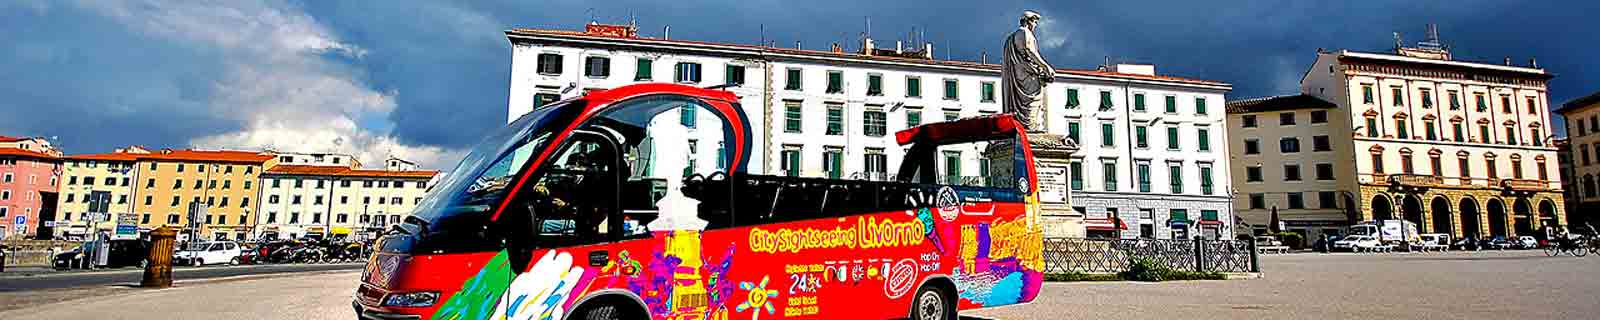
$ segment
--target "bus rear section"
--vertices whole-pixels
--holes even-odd
[[[957,310],[1030,302],[1037,296],[1042,279],[1042,232],[1038,223],[1033,160],[1024,135],[1009,116],[995,116],[924,125],[897,133],[880,168],[899,162],[899,171],[819,177],[762,174],[748,159],[761,156],[736,98],[726,92],[654,83],[596,92],[510,124],[513,128],[488,140],[481,155],[477,149],[433,192],[416,215],[381,241],[381,250],[371,261],[353,305],[359,317],[371,319],[892,319],[954,319]]]

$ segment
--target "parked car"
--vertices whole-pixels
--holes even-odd
[[[1526,250],[1527,249],[1535,249],[1539,248],[1539,241],[1535,237],[1531,236],[1518,236],[1512,245],[1513,248]]]
[[[1333,251],[1350,251],[1354,252],[1369,251],[1381,245],[1376,237],[1365,235],[1354,235],[1345,237],[1334,242],[1333,247]]]
[[[112,240],[107,242],[109,247],[106,264],[95,266],[112,268],[132,266],[143,266],[148,259],[150,245],[144,240],[131,239],[133,240]],[[54,269],[61,270],[79,268],[87,268],[88,256],[85,251],[90,244],[86,243],[72,250],[58,254],[52,258],[52,265]]]
[[[1480,250],[1485,249],[1503,250],[1512,248],[1514,245],[1503,236],[1494,236],[1496,237],[1480,240],[1478,245]]]
[[[184,250],[176,252],[174,258],[174,264],[184,264],[196,266],[225,263],[230,264],[238,264],[241,259],[241,248],[237,243],[231,242],[210,241],[206,242],[194,242],[189,244]]]

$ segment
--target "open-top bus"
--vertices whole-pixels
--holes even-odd
[[[1041,286],[1043,264],[1033,159],[1025,135],[1012,117],[1001,115],[922,125],[894,134],[905,153],[894,179],[829,179],[750,173],[750,159],[767,156],[751,145],[753,130],[732,93],[672,84],[641,84],[600,91],[538,108],[490,136],[464,158],[405,221],[387,232],[365,269],[352,305],[359,319],[751,319],[769,318],[852,319],[955,319],[957,310],[1031,302]],[[952,147],[983,151],[986,176],[952,177],[940,168],[939,155]]]

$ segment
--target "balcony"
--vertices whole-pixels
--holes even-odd
[[[1516,192],[1529,192],[1544,191],[1549,189],[1549,182],[1541,180],[1519,179],[1506,179],[1501,181],[1501,187],[1505,188],[1506,190]]]
[[[1439,186],[1444,184],[1444,179],[1441,177],[1430,175],[1406,174],[1388,175],[1388,182],[1392,185],[1403,187],[1428,188]]]

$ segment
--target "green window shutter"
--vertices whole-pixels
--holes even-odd
[[[1066,108],[1074,108],[1080,106],[1078,90],[1074,89],[1067,89],[1067,97]]]
[[[647,81],[653,79],[653,61],[649,59],[641,59],[643,58],[637,60],[636,74],[635,81]]]
[[[1201,151],[1210,151],[1209,134],[1209,130],[1205,129],[1198,129],[1197,133],[1198,149]]]
[[[1368,137],[1379,137],[1378,131],[1377,124],[1378,123],[1376,119],[1368,116],[1367,121],[1366,129]]]
[[[1139,192],[1151,192],[1151,183],[1150,179],[1149,164],[1137,164],[1138,180],[1138,186]]]
[[[1404,96],[1402,89],[1398,88],[1392,88],[1392,106],[1404,106],[1404,100],[1403,96]]]
[[[882,95],[882,75],[868,75],[868,95]]]
[[[1136,138],[1136,147],[1143,148],[1148,147],[1147,127],[1143,126],[1138,126],[1135,128]]]
[[[1079,123],[1075,122],[1069,122],[1068,125],[1068,138],[1070,139],[1075,143],[1082,142],[1079,138],[1079,133],[1080,129],[1079,127]]]
[[[1167,127],[1167,148],[1171,150],[1175,150],[1179,149],[1179,139],[1178,134],[1180,129],[1175,126]]]
[[[1113,125],[1109,123],[1104,123],[1106,124],[1102,124],[1102,130],[1101,134],[1102,146],[1114,146],[1115,139],[1113,133],[1114,133],[1114,129]]]
[[[1201,176],[1201,188],[1202,194],[1207,195],[1211,195],[1213,192],[1213,188],[1212,169],[1209,167],[1202,167],[1200,172]]]
[[[990,102],[995,101],[995,88],[993,83],[989,82],[985,82],[981,84],[981,97],[983,101]]]
[[[945,81],[944,96],[945,99],[952,100],[958,99],[958,90],[957,81],[952,80]]]
[[[1104,178],[1104,191],[1116,191],[1118,186],[1116,168],[1116,164],[1111,162],[1103,163],[1102,174]]]
[[[1102,110],[1109,109],[1113,108],[1114,106],[1112,99],[1111,91],[1100,91],[1100,107]]]
[[[1169,177],[1171,192],[1175,194],[1179,194],[1183,193],[1183,182],[1181,170],[1181,166],[1169,166]]]
[[[788,69],[787,71],[785,89],[788,90],[800,90],[802,83],[802,75],[799,69]]]
[[[1372,86],[1363,86],[1363,100],[1365,104],[1370,104],[1374,103],[1374,90]]]
[[[1196,100],[1195,112],[1202,115],[1207,114],[1208,110],[1207,111],[1206,99],[1197,97]]]
[[[1139,111],[1145,111],[1145,95],[1141,93],[1134,95],[1135,101],[1134,106],[1134,110]]]
[[[1070,164],[1071,186],[1070,186],[1072,190],[1083,190],[1082,162],[1073,162]]]
[[[922,115],[921,111],[914,111],[908,111],[906,118],[907,123],[907,127],[912,127],[920,125],[922,121]]]
[[[1166,96],[1165,99],[1165,113],[1177,113],[1176,100],[1176,96]]]
[[[1169,216],[1169,221],[1176,221],[1187,222],[1189,221],[1187,215],[1186,209],[1171,209]]]
[[[1202,210],[1202,220],[1209,221],[1218,221],[1218,212],[1214,210]]]
[[[842,93],[842,72],[836,71],[830,71],[828,74],[828,80],[827,93]]]
[[[787,103],[785,107],[785,132],[798,133],[802,131],[802,106],[798,103]]]
[[[696,124],[696,110],[694,106],[685,106],[680,108],[680,121],[683,126],[690,128],[695,128]]]
[[[907,97],[920,97],[920,78],[907,78]]]

